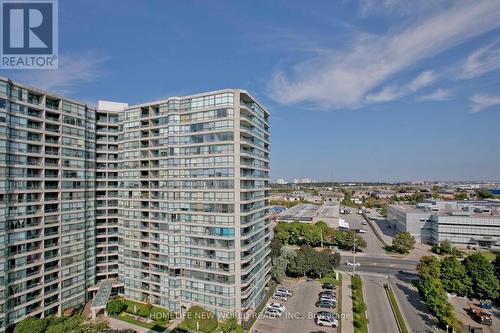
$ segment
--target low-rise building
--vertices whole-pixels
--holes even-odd
[[[413,235],[418,242],[436,244],[446,240],[457,246],[464,247],[468,246],[490,248],[500,248],[500,202],[491,200],[485,201],[446,201],[428,200],[415,206],[409,205],[388,205],[388,221],[400,231],[405,231]]]

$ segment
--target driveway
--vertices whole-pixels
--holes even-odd
[[[269,333],[274,332],[279,333],[283,332],[290,333],[304,333],[315,332],[319,330],[327,332],[336,332],[336,329],[328,327],[319,327],[314,322],[314,314],[319,311],[327,309],[318,309],[315,305],[318,299],[318,293],[322,290],[321,285],[317,282],[300,280],[281,284],[285,287],[292,289],[294,294],[287,302],[279,302],[285,305],[286,310],[281,318],[272,318],[262,317],[258,319],[252,330],[253,333]],[[334,308],[327,311],[335,312]],[[275,302],[273,299],[269,302]]]

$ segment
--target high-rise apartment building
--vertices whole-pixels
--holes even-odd
[[[33,89],[29,89],[0,77],[0,249],[0,318],[2,330],[26,316],[41,316],[60,313],[62,309],[71,307],[85,302],[88,287],[95,284],[95,221],[95,109],[75,101]]]
[[[0,256],[0,318],[2,330],[29,315],[59,314],[65,309],[85,302],[101,281],[112,280],[128,298],[149,302],[180,312],[192,305],[201,305],[219,314],[230,312],[243,313],[256,307],[263,297],[270,270],[269,252],[270,232],[268,213],[269,143],[269,114],[250,94],[242,90],[223,90],[132,106],[122,103],[100,102],[97,110],[84,104],[0,78],[0,233],[2,237]]]

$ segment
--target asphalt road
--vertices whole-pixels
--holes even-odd
[[[386,278],[377,276],[362,276],[364,297],[367,305],[368,328],[370,332],[398,332],[398,327],[393,314],[385,291],[383,285],[389,281]]]
[[[358,234],[366,241],[367,245],[364,252],[372,254],[376,254],[385,255],[385,251],[382,244],[378,239],[369,225],[364,225],[361,223],[365,222],[363,216],[356,213],[349,214],[344,214],[339,217],[343,219],[348,222],[351,229],[364,229],[368,232],[364,234]]]
[[[403,259],[378,256],[373,256],[366,254],[356,256],[356,262],[360,265],[356,267],[356,271],[359,272],[376,273],[386,275],[390,274],[394,275],[399,274],[402,272],[411,273],[416,273],[416,266],[418,262],[417,260],[409,259]],[[352,272],[352,266],[346,265],[346,261],[353,262],[353,255],[341,254],[341,269],[347,272]]]
[[[402,312],[412,333],[425,333],[436,332],[436,328],[431,316],[428,311],[425,305],[421,300],[415,288],[402,276],[397,276],[400,278],[389,278],[390,284],[398,302],[400,309]]]

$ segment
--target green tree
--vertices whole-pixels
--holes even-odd
[[[463,191],[459,191],[454,194],[455,199],[458,200],[464,200],[468,199],[468,195],[467,193]]]
[[[483,188],[476,191],[476,194],[480,199],[493,198],[493,194],[487,189],[485,189]]]
[[[354,238],[356,238],[356,251],[362,251],[367,246],[366,241],[362,237],[358,235],[352,230],[338,230],[335,234],[335,243],[339,248],[351,251],[354,247]]]
[[[322,230],[321,228],[316,226],[317,225],[305,225],[307,226],[302,229],[303,235],[302,233],[303,241],[304,243],[313,247],[315,247],[320,246],[321,242],[322,236],[321,237]]]
[[[45,333],[59,333],[63,332],[80,333],[85,333],[89,329],[84,324],[84,320],[81,316],[75,315],[71,317],[66,319],[62,322],[56,325],[50,325],[47,329]]]
[[[424,277],[428,276],[433,278],[435,279],[439,279],[440,277],[440,263],[439,259],[434,256],[422,256],[417,266],[417,270],[419,274],[420,277]]]
[[[118,314],[124,311],[127,307],[122,300],[118,299],[114,299],[109,302],[108,303],[106,307],[107,312],[112,315],[114,314]]]
[[[457,258],[452,256],[450,256],[443,259],[440,266],[441,272],[441,279],[443,287],[446,291],[450,293],[454,292],[460,295],[466,295],[470,293],[471,289],[472,282],[470,278],[467,274],[465,268]]]
[[[403,254],[407,253],[414,248],[415,242],[416,242],[414,237],[408,232],[399,232],[393,240],[392,247],[394,250],[398,252]]]
[[[223,321],[220,325],[221,328],[223,333],[229,333],[236,329],[238,325],[236,318],[234,316],[230,316],[230,317]]]
[[[295,256],[295,252],[285,247],[282,247],[281,251],[279,256],[275,258],[272,258],[272,268],[271,275],[274,281],[278,283],[281,283],[286,274],[287,267],[290,262]]]
[[[339,254],[335,253],[328,249],[325,249],[320,252],[307,245],[303,245],[297,252],[295,257],[291,257],[287,268],[288,275],[292,277],[299,277],[306,276],[314,278],[321,277],[333,272],[334,268],[339,266],[340,258]]]
[[[381,207],[381,209],[380,213],[383,217],[387,218],[388,215],[387,204],[384,203]]]
[[[483,299],[496,299],[499,295],[499,291],[500,287],[498,278],[497,278],[494,265],[486,259],[486,257],[480,253],[474,253],[464,259],[463,264],[465,268],[467,275],[471,277],[473,295],[478,298]]]
[[[275,258],[280,256],[281,254],[281,250],[283,246],[283,244],[279,238],[275,237],[273,237],[272,241],[271,239],[270,248],[271,249],[270,256],[271,258]]]
[[[27,317],[21,321],[15,326],[14,333],[44,333],[47,327],[48,323],[48,321],[46,320],[33,317]]]
[[[449,240],[446,239],[440,243],[440,250],[441,254],[451,254],[453,249],[452,244]]]
[[[500,254],[497,254],[495,258],[492,262],[495,268],[496,274],[497,279],[500,281]]]
[[[447,300],[447,295],[442,285],[440,280],[428,275],[429,276],[421,276],[418,283],[419,291],[429,310],[436,318],[442,327],[447,325],[452,326],[456,326],[456,321],[451,304]]]

